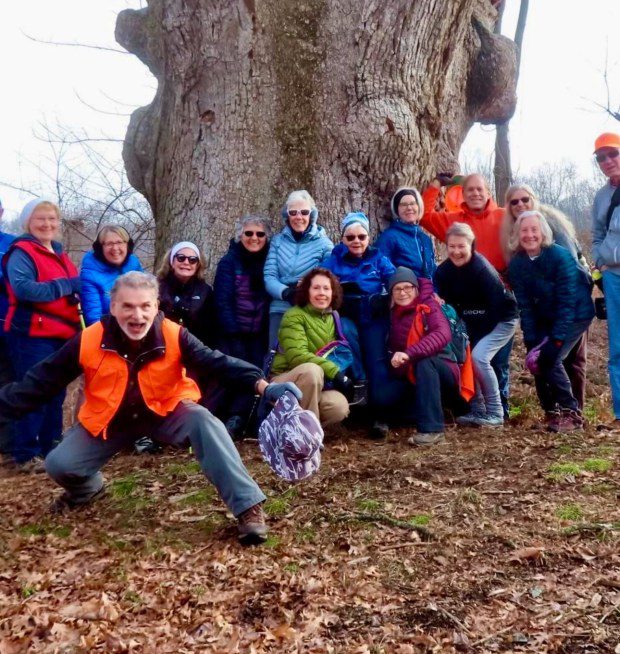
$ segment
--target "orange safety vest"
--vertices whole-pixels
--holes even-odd
[[[104,330],[101,322],[96,322],[81,333],[79,361],[85,376],[85,400],[78,414],[78,420],[91,435],[106,438],[107,427],[120,407],[129,379],[129,363],[116,352],[103,349],[102,344]],[[199,401],[201,394],[196,382],[187,376],[185,368],[182,364],[179,337],[181,326],[165,318],[161,324],[165,347],[163,356],[150,361],[139,370],[137,377],[140,390],[147,407],[158,415],[165,416],[172,412],[182,400]]]
[[[464,364],[457,364],[460,372],[459,387],[460,394],[466,401],[470,401],[475,393],[475,388],[473,364],[470,345],[467,345],[466,358]],[[407,338],[407,348],[417,344],[426,331],[423,318],[423,314],[430,314],[430,306],[423,304],[419,304]],[[411,383],[416,384],[415,376],[413,366],[409,364],[408,371],[408,378]]]

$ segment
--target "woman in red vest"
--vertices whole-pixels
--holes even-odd
[[[63,253],[61,244],[57,240],[61,224],[59,208],[52,202],[38,197],[26,204],[20,216],[25,232],[13,242],[2,260],[2,264],[9,298],[9,307],[5,323],[17,379],[21,380],[34,365],[60,349],[65,342],[77,333],[80,327],[77,293],[79,289],[78,271],[67,255]],[[44,472],[43,459],[60,439],[62,432],[62,418],[63,392],[37,411],[20,420],[16,425],[13,452],[14,461],[22,472]]]

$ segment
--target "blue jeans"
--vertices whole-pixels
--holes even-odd
[[[375,408],[386,405],[384,399],[390,376],[390,360],[387,343],[390,325],[388,316],[379,316],[357,325],[359,334],[362,357],[368,381],[369,406],[372,412]]]
[[[60,440],[62,433],[62,408],[65,395],[63,391],[36,410],[14,423],[13,458],[18,463],[24,463],[38,456],[46,456],[56,445]],[[22,380],[31,368],[53,354],[63,346],[66,341],[60,339],[34,338],[9,331],[8,337],[16,381]]]
[[[535,376],[536,389],[542,408],[547,412],[563,409],[579,410],[579,404],[573,393],[571,383],[563,363],[570,352],[591,324],[591,319],[572,323],[565,337],[564,343],[554,364],[551,368],[544,370],[540,374]]]
[[[611,389],[613,410],[615,417],[620,419],[620,298],[620,275],[607,270],[603,272],[603,284],[608,320],[609,359],[608,366]]]
[[[495,373],[498,383],[501,401],[505,419],[507,420],[509,416],[509,403],[510,381],[510,358],[514,342],[514,336],[496,354],[491,361],[491,365]]]
[[[493,330],[478,341],[472,351],[472,357],[476,382],[476,393],[471,402],[472,411],[485,414],[492,417],[502,418],[504,414],[497,376],[491,364],[493,357],[512,340],[516,329],[517,317],[512,320],[498,323]]]
[[[383,386],[381,395],[378,399],[381,403],[382,414],[389,417],[389,421],[401,421],[407,424],[415,424],[419,433],[443,432],[445,425],[443,406],[447,407],[459,414],[466,412],[467,404],[460,395],[458,381],[452,367],[438,355],[421,359],[415,363],[415,375],[416,383],[412,384],[407,377],[390,376]]]
[[[249,474],[223,424],[206,409],[190,401],[183,401],[164,419],[162,424],[151,436],[158,442],[182,447],[190,444],[207,479],[214,485],[225,504],[236,517],[254,505],[265,500],[265,496]],[[91,436],[79,422],[67,431],[61,443],[45,459],[46,469],[51,478],[64,488],[75,503],[85,503],[104,486],[103,477],[100,470],[109,459],[126,446],[131,445],[136,438],[135,434],[108,433],[106,440]]]

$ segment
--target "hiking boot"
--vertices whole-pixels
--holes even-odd
[[[379,421],[375,421],[369,431],[368,435],[370,439],[375,440],[381,440],[386,438],[389,433],[389,429],[387,424]]]
[[[134,449],[137,454],[145,454],[143,453],[152,454],[156,453],[161,450],[161,446],[155,442],[149,437],[145,436],[137,439],[134,443]]]
[[[264,543],[267,540],[268,528],[265,522],[265,517],[261,503],[257,503],[238,516],[238,539],[241,544],[246,545],[252,545]]]
[[[351,400],[349,403],[349,406],[366,406],[368,401],[368,381],[359,381],[354,383],[353,388],[353,392]]]
[[[61,514],[74,509],[88,505],[105,494],[105,488],[103,485],[100,489],[84,500],[77,500],[66,491],[65,491],[50,504],[49,512],[53,514]]]
[[[580,412],[570,409],[562,409],[557,432],[564,433],[581,430],[583,429],[584,420]]]
[[[546,431],[554,433],[558,433],[560,426],[561,415],[559,411],[546,411],[544,421]]]
[[[18,472],[25,474],[38,474],[45,473],[45,465],[43,457],[34,457],[26,462],[16,464],[16,468]]]
[[[408,438],[407,442],[409,445],[424,446],[430,446],[438,444],[445,442],[445,436],[443,432],[430,432],[428,433],[418,433]]]
[[[243,434],[243,430],[244,426],[242,417],[234,414],[225,422],[225,427],[232,440],[235,441],[241,440]]]

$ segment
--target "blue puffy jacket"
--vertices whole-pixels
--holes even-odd
[[[362,257],[356,257],[350,254],[345,244],[341,243],[336,246],[328,259],[323,263],[323,267],[332,271],[339,279],[342,284],[355,283],[366,294],[373,294],[382,293],[388,286],[389,279],[395,271],[395,265],[375,247],[369,247]]]
[[[82,261],[80,273],[81,283],[80,298],[85,321],[87,326],[96,322],[105,314],[109,313],[110,301],[109,293],[117,277],[131,271],[142,271],[142,267],[136,255],[130,254],[121,266],[115,266],[99,260],[91,250],[85,254]]]
[[[4,286],[4,281],[2,268],[0,265],[0,337],[3,333],[4,321],[8,308],[8,298]],[[10,234],[0,232],[0,261],[16,237]]]
[[[323,228],[314,222],[300,240],[295,240],[290,227],[286,225],[283,230],[272,238],[264,269],[265,286],[269,295],[273,298],[270,307],[270,313],[283,313],[292,306],[282,298],[282,294],[289,285],[297,283],[307,272],[322,264],[323,260],[329,255],[334,246]]]
[[[509,265],[508,276],[518,304],[525,345],[532,346],[539,343],[546,335],[562,342],[565,338],[570,324],[576,322],[593,319],[594,315],[590,281],[585,273],[567,249],[555,244],[542,249],[540,256],[532,260],[525,252],[521,251],[514,256]]]
[[[413,270],[416,276],[431,279],[437,266],[435,260],[435,256],[431,238],[418,225],[400,222],[400,220],[393,220],[389,227],[379,235],[375,245],[396,267],[403,266]]]

